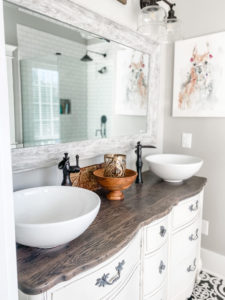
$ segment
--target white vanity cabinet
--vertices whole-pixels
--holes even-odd
[[[142,253],[143,257],[142,259],[143,263],[142,265],[143,269],[143,293],[144,299],[156,299],[156,291],[165,285],[168,275],[168,265],[169,243],[169,221],[170,215],[167,216],[150,224],[150,225],[143,228],[143,243],[144,245]]]
[[[201,266],[200,254],[201,240],[201,227],[202,215],[203,193],[201,193],[184,201],[183,201],[173,209],[172,216],[172,226],[170,246],[170,267],[169,292],[171,300],[182,300],[191,296],[196,276],[200,270]]]
[[[200,194],[182,201],[171,210],[167,215],[162,218],[157,220],[146,226],[142,227],[129,244],[109,259],[89,270],[79,274],[72,279],[61,283],[41,295],[33,296],[29,296],[20,292],[20,300],[185,300],[190,297],[193,289],[195,280],[201,264],[200,257],[201,223],[202,213],[203,191]]]

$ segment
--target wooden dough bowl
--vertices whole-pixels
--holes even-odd
[[[95,175],[95,176],[99,184],[105,189],[109,191],[109,192],[106,197],[110,200],[122,200],[124,199],[124,195],[122,191],[130,187],[135,180],[137,176],[137,172],[134,171],[129,169],[126,169],[124,177],[116,177],[118,178],[112,177],[105,177],[104,174],[104,168],[96,170],[93,174]]]

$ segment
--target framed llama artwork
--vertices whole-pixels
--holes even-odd
[[[121,46],[121,50],[117,51],[116,58],[116,73],[115,102],[115,114],[125,115],[146,116],[147,112],[148,100],[148,91],[149,69],[149,55],[140,52],[126,47],[122,48]]]
[[[173,117],[225,117],[225,32],[224,32],[176,42],[175,45],[174,72],[173,106]]]

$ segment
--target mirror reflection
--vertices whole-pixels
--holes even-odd
[[[5,35],[9,91],[11,138],[12,147],[27,147],[50,144],[132,135],[146,132],[146,120],[148,97],[149,58],[148,55],[109,40],[45,17],[30,12],[5,2],[4,8],[5,22]]]

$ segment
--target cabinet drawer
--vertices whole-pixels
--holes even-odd
[[[166,300],[167,298],[167,292],[166,285],[164,285],[160,290],[153,294],[149,296],[145,297],[144,296],[144,300]]]
[[[139,287],[140,279],[140,266],[138,266],[133,273],[130,274],[125,283],[121,288],[122,289],[116,289],[116,293],[107,297],[105,297],[101,300],[139,300],[140,298],[140,285]]]
[[[171,299],[176,299],[177,296],[185,290],[187,286],[192,286],[193,289],[195,281],[196,273],[198,268],[198,264],[197,257],[195,252],[194,252],[178,264],[175,257],[174,258],[172,262],[171,271],[171,286],[170,284],[171,290]]]
[[[132,273],[135,266],[140,260],[140,235],[138,234],[130,244],[118,254],[113,257],[105,262],[96,267],[91,273],[86,271],[83,275],[79,275],[79,279],[76,280],[76,278],[65,286],[58,289],[51,293],[51,300],[75,300],[73,299],[82,300],[82,299],[89,300],[99,300],[107,296],[124,284],[125,281],[131,272]]]
[[[166,243],[163,247],[154,254],[152,255],[146,256],[144,259],[144,265],[143,267],[144,271],[143,280],[144,292],[144,296],[145,296],[152,293],[160,287],[166,278],[167,273],[168,269],[168,243]]]
[[[201,223],[200,216],[198,217],[197,215],[197,218],[192,224],[172,235],[171,244],[171,251],[172,255],[176,260],[178,262],[182,260],[189,255],[189,253],[197,252],[200,246],[201,228]]]
[[[159,248],[164,244],[167,239],[168,235],[168,216],[167,216],[162,219],[154,222],[148,226],[147,225],[144,229],[144,239],[145,249],[145,253],[149,253],[154,251]]]
[[[176,206],[175,206],[173,210],[172,225],[173,229],[176,229],[180,227],[185,225],[187,223],[192,221],[200,211],[200,194],[197,195],[181,202]]]

